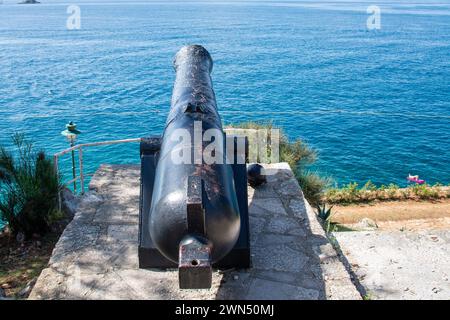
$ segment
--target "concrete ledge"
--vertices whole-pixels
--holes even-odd
[[[138,238],[139,166],[123,165],[102,165],[91,181],[89,194],[82,197],[73,220],[63,233],[55,248],[48,267],[41,274],[31,294],[30,299],[361,299],[344,266],[329,242],[312,209],[305,199],[292,172],[286,162],[264,166],[273,173],[265,185],[257,189],[248,188],[253,268],[246,270],[215,270],[213,274],[213,287],[209,290],[179,290],[177,270],[138,270],[137,244]]]
[[[418,232],[400,231],[378,231],[340,232],[334,234],[350,265],[370,299],[402,299],[424,300],[439,299],[446,300],[450,298],[450,230],[423,230]]]

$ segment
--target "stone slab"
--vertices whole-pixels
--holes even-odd
[[[345,232],[335,233],[336,238],[353,271],[357,276],[366,293],[367,297],[371,299],[427,299],[450,299],[450,230],[441,230],[437,231],[430,230],[421,232],[397,231],[393,232],[383,231],[377,231]]]
[[[178,285],[178,275],[176,270],[144,270],[138,268],[137,244],[139,199],[139,166],[127,165],[102,165],[91,181],[89,193],[79,199],[75,218],[68,226],[55,247],[51,260],[40,276],[29,299],[361,299],[359,294],[316,218],[315,214],[304,197],[287,163],[265,165],[266,170],[271,173],[267,184],[257,189],[249,188],[250,228],[253,268],[246,270],[214,270],[212,288],[207,290],[179,290]]]

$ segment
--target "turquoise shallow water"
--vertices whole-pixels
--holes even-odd
[[[7,1],[0,8],[0,143],[9,145],[9,136],[15,131],[24,131],[51,154],[68,146],[60,134],[68,120],[76,121],[83,132],[80,142],[139,137],[161,132],[167,115],[174,75],[171,65],[173,56],[182,45],[196,43],[204,45],[211,53],[215,61],[213,79],[220,111],[225,123],[253,120],[271,120],[284,128],[290,137],[301,137],[320,151],[320,159],[314,169],[331,176],[340,184],[351,181],[404,184],[407,173],[418,174],[429,182],[450,183],[450,2],[411,4],[407,2],[385,2],[381,4],[381,30],[367,31],[366,24],[368,3],[313,3],[285,2],[243,3],[239,2],[201,3],[89,3],[77,1],[81,8],[81,30],[71,31],[66,30],[67,4],[50,3],[30,6],[14,5]],[[138,163],[138,149],[136,145],[101,148],[85,154],[87,170],[92,172],[101,163]],[[68,168],[68,158],[62,162]]]

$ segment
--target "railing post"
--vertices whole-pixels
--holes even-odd
[[[84,180],[83,167],[83,151],[81,146],[78,151],[79,151],[79,164],[80,176],[81,192],[82,196],[85,192]]]
[[[54,170],[56,174],[60,173],[58,171],[58,156],[56,155],[53,156],[54,162]]]
[[[59,173],[58,160],[58,156],[56,155],[55,154],[53,158],[54,160],[54,170],[57,176],[59,182]],[[58,193],[58,210],[60,211],[62,210],[61,195],[61,190],[59,190]]]
[[[72,169],[73,179],[63,185],[65,186],[73,181],[74,185],[74,194],[76,194],[76,183],[78,179],[76,175],[75,158],[74,151],[77,150],[79,151],[79,159],[80,175],[81,193],[84,194],[85,190],[84,182],[83,163],[83,154],[82,147],[89,147],[109,145],[116,144],[136,142],[140,142],[142,138],[134,138],[132,139],[115,140],[109,141],[105,141],[90,143],[81,144],[75,145],[71,144],[71,147],[55,154],[54,155],[54,163],[55,171],[59,172],[59,168],[58,161],[60,156],[70,153],[72,154]],[[61,200],[59,198],[59,203]],[[60,206],[61,208],[61,202]]]
[[[72,163],[72,175],[74,180],[73,182],[74,194],[77,194],[77,187],[76,183],[77,179],[76,175],[75,158],[74,143],[75,142],[71,141],[71,145],[72,151],[71,149]]]

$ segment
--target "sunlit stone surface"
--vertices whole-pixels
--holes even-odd
[[[268,178],[268,183],[255,190],[249,187],[249,205],[253,268],[246,270],[216,270],[213,274],[213,287],[209,290],[178,290],[178,275],[176,270],[143,270],[138,268],[138,256],[139,166],[103,165],[92,179],[89,193],[82,198],[73,221],[67,227],[55,248],[48,267],[41,274],[30,296],[31,299],[241,299],[361,299],[344,266],[326,237],[311,208],[305,199],[287,163],[266,165],[266,168],[278,169],[275,175]]]

